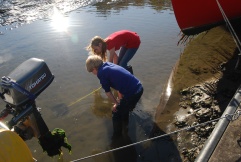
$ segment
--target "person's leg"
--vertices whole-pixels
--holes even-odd
[[[129,118],[129,104],[126,99],[120,99],[120,102],[116,109],[116,112],[112,112],[112,118],[114,131],[114,135],[112,136],[119,136],[123,134],[126,134]]]
[[[129,117],[129,108],[128,110],[129,105],[128,101],[124,98],[120,100],[120,105],[119,103],[120,108],[118,109],[120,109],[121,119],[122,123],[124,121],[128,122],[129,120],[128,121]]]
[[[139,92],[131,97],[130,97],[128,101],[129,105],[129,111],[133,111],[133,110],[136,106],[137,103],[140,99],[143,93],[144,89],[143,88],[139,91],[141,92]]]
[[[124,136],[128,136],[128,132],[129,118],[129,114],[128,112],[128,116],[125,117],[122,121],[122,133]]]
[[[122,135],[123,128],[124,124],[123,126],[123,121],[125,121],[125,126],[128,125],[129,117],[129,113],[128,102],[124,99],[120,99],[120,102],[116,109],[116,112],[112,112],[112,116],[113,126],[114,131],[113,136],[117,137]]]
[[[116,121],[114,120],[112,121],[113,125],[113,134],[112,138],[117,138],[121,136],[122,134],[122,122],[120,121]]]
[[[126,70],[127,70],[132,74],[134,75],[133,70],[131,65],[127,65]]]
[[[123,46],[120,48],[120,50],[118,56],[118,66],[124,56],[127,50],[127,48]]]
[[[120,102],[121,107],[122,111],[121,112],[122,128],[122,135],[127,136],[128,134],[129,117],[129,104],[126,99],[121,99]]]
[[[143,87],[138,93],[129,98],[125,98],[121,99],[119,104],[116,109],[116,112],[112,112],[113,129],[114,129],[113,137],[117,137],[121,135],[122,135],[122,131],[124,131],[124,134],[127,134],[128,129],[129,117],[129,111],[132,111],[135,107],[137,103],[141,97],[143,93]]]
[[[114,113],[112,110],[112,115],[113,131],[113,138],[117,138],[117,137],[121,136],[122,132],[122,127],[121,114],[119,110],[119,108],[120,110],[119,105]]]
[[[128,48],[124,54],[123,53],[123,52],[121,51],[119,52],[122,52],[122,53],[121,53],[119,54],[118,65],[123,66],[121,67],[127,68],[127,66],[128,62],[132,59],[138,49],[139,48],[129,48],[129,50]],[[121,54],[121,58],[120,55]]]

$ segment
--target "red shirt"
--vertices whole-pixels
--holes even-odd
[[[115,48],[115,50],[119,50],[121,48],[119,47],[125,46],[127,48],[138,48],[140,44],[140,38],[137,34],[137,33],[130,31],[126,30],[122,30],[113,33],[106,38],[105,41],[107,44],[107,50],[112,50],[110,49]]]

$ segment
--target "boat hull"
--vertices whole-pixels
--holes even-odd
[[[178,24],[180,28],[185,35],[194,35],[209,29],[211,28],[225,23],[224,19],[220,10],[218,6],[218,4],[216,0],[172,0],[172,3],[174,11],[175,16]],[[220,4],[225,14],[229,20],[230,21],[236,21],[241,20],[241,0],[219,0],[219,4]]]

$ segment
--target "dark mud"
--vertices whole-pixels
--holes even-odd
[[[169,125],[166,129],[166,133],[172,132],[178,130],[184,129],[185,131],[181,131],[171,137],[175,141],[181,157],[182,161],[189,162],[195,161],[197,156],[203,147],[205,142],[212,132],[215,127],[218,118],[220,118],[239,86],[241,82],[240,64],[238,64],[238,54],[239,52],[232,36],[225,26],[220,26],[198,35],[188,42],[186,47],[173,71],[172,77],[170,79],[171,81],[172,93],[168,99],[163,99],[161,98],[157,111],[156,117],[157,125],[163,130],[165,130],[162,125],[169,119]],[[237,28],[240,27],[241,22],[233,25]],[[195,126],[203,123],[207,122],[208,124],[195,127]],[[192,129],[185,129],[184,128],[192,127]],[[164,98],[166,93],[164,92]]]

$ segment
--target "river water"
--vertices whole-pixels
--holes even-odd
[[[6,76],[20,64],[26,60],[33,57],[40,58],[44,60],[55,77],[54,80],[46,90],[40,94],[36,100],[37,106],[42,108],[41,111],[42,116],[51,131],[57,127],[65,130],[69,142],[72,146],[72,153],[70,156],[67,150],[63,148],[64,155],[61,159],[48,157],[42,150],[36,139],[26,141],[34,157],[39,161],[69,161],[85,157],[99,152],[103,152],[122,145],[134,143],[149,138],[154,128],[154,119],[156,108],[159,104],[161,94],[164,86],[168,79],[173,67],[179,58],[184,47],[176,45],[180,39],[179,34],[180,30],[177,24],[170,0],[162,0],[160,1],[67,1],[30,1],[32,2],[24,1],[0,1],[5,6],[0,11],[6,15],[1,17],[0,38],[0,76]],[[140,79],[144,87],[144,93],[134,113],[130,114],[129,134],[120,145],[115,145],[111,139],[112,133],[111,106],[102,89],[98,89],[100,86],[98,79],[92,74],[87,72],[85,68],[85,61],[88,55],[85,49],[92,37],[96,35],[103,37],[107,36],[113,32],[122,29],[126,29],[135,31],[141,36],[141,45],[138,51],[134,57],[130,62],[133,68],[135,76]],[[175,153],[175,145],[155,143],[147,142],[142,143],[121,151],[110,153],[98,157],[82,160],[87,162],[98,161],[108,162],[111,161],[136,161],[140,162],[149,161],[156,162],[165,161],[176,161],[179,155],[167,155],[165,151],[171,146]],[[5,103],[1,102],[1,108],[4,109]]]

